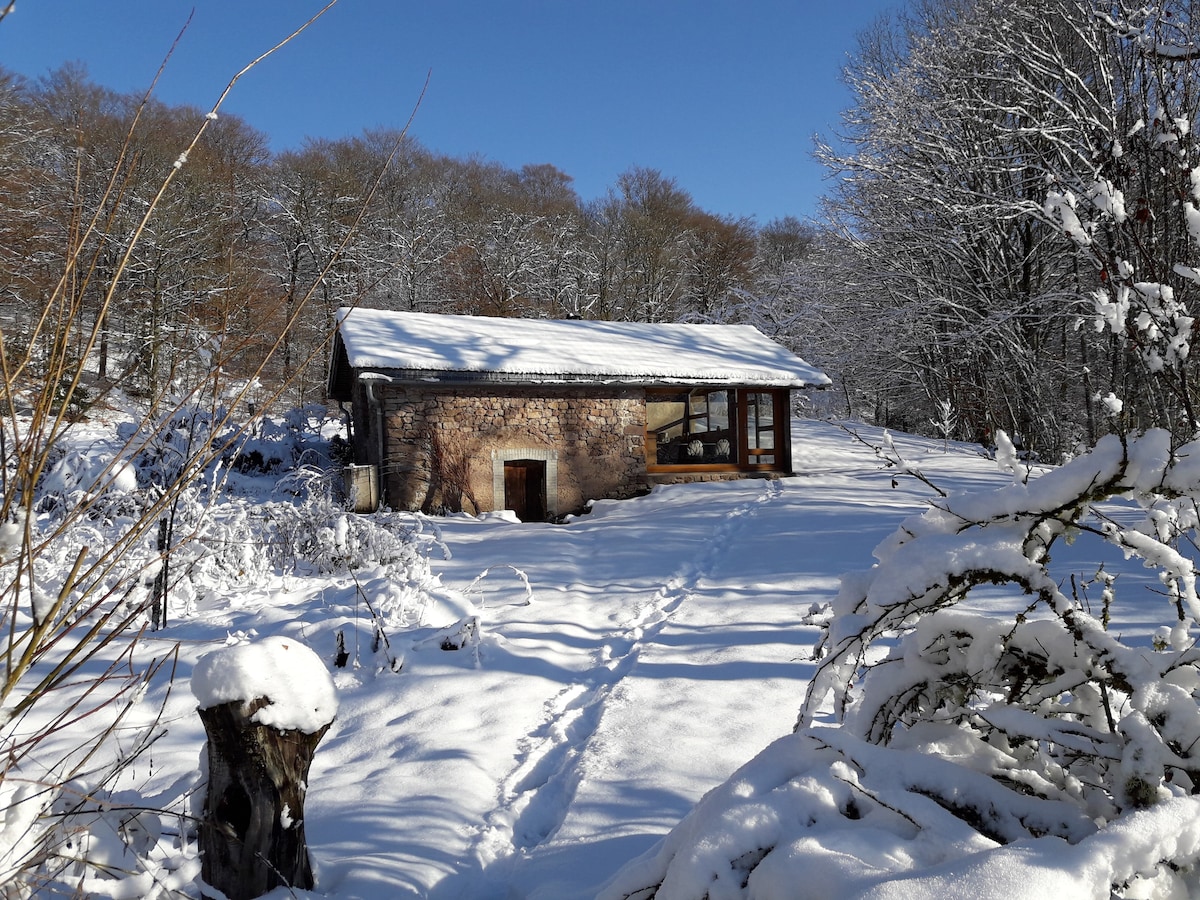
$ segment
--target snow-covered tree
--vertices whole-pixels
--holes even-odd
[[[894,344],[901,367],[875,386],[878,392],[898,391],[912,408],[905,423],[929,421],[934,403],[948,397],[960,414],[960,436],[981,439],[1000,427],[1045,452],[1069,451],[1076,440],[1093,441],[1105,428],[1094,395],[1112,390],[1132,398],[1136,392],[1120,390],[1127,362],[1106,337],[1074,327],[1092,307],[1087,295],[1095,288],[1096,268],[1081,266],[1045,209],[1049,185],[1093,183],[1103,149],[1127,110],[1143,102],[1148,77],[1129,78],[1135,69],[1131,46],[1086,0],[993,3],[973,0],[927,0],[865,34],[845,77],[856,98],[839,139],[819,147],[819,154],[841,177],[828,208],[844,239],[842,253],[856,274],[843,299],[863,310],[864,329],[878,321],[901,326]],[[1168,195],[1139,192],[1157,214]]]
[[[939,497],[878,546],[872,568],[846,575],[832,605],[813,614],[825,624],[818,664],[795,733],[773,745],[703,800],[651,855],[626,869],[603,898],[752,898],[771,900],[809,896],[798,885],[819,885],[820,896],[886,896],[887,881],[925,885],[896,896],[932,896],[945,876],[978,885],[988,876],[988,853],[1026,873],[1048,856],[1071,877],[1063,897],[1174,897],[1194,894],[1200,878],[1200,600],[1196,592],[1195,532],[1200,491],[1200,441],[1172,449],[1169,431],[1157,430],[1125,439],[1108,435],[1090,452],[1057,469],[1031,478],[1002,434],[998,461],[1012,481],[994,492]],[[1139,640],[1109,630],[1109,614],[1145,590],[1160,595],[1161,627]],[[1102,566],[1113,554],[1139,559],[1151,574],[1145,582],[1117,583]],[[1013,885],[1013,896],[1046,896],[1048,874],[1039,868],[1030,885]],[[890,451],[890,463],[904,470],[903,460]]]
[[[1200,147],[1193,132],[1200,110],[1195,84],[1199,63],[1200,20],[1192,3],[1167,3],[1153,7],[1105,9],[1096,15],[1088,35],[1106,63],[1089,95],[1095,102],[1085,111],[1091,126],[1075,157],[1048,173],[1043,212],[1046,220],[1061,231],[1075,250],[1085,304],[1080,313],[1082,329],[1104,336],[1111,344],[1105,366],[1112,374],[1096,387],[1121,399],[1125,422],[1137,426],[1159,425],[1187,438],[1200,424],[1193,384],[1196,364],[1190,353],[1200,291]]]

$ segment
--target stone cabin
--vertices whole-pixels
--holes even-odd
[[[584,508],[590,499],[631,497],[661,483],[790,474],[790,391],[828,385],[829,378],[750,326],[513,319],[354,309],[340,309],[327,391],[346,413],[355,467],[346,470],[357,489],[356,509],[370,509],[380,504],[396,509],[476,512],[510,509],[523,521],[547,520]]]

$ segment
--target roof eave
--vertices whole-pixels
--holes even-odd
[[[720,373],[687,377],[573,374],[569,373],[538,374],[443,370],[423,370],[368,366],[354,370],[358,376],[367,373],[385,375],[392,384],[407,386],[434,385],[450,387],[479,385],[534,386],[593,386],[690,387],[731,385],[772,389],[799,389],[825,387],[823,384],[788,378],[760,380],[731,377],[724,377]]]

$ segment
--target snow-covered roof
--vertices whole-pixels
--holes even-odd
[[[601,321],[516,319],[405,312],[358,308],[338,310],[338,329],[348,365],[354,369],[398,370],[433,375],[489,376],[540,383],[562,381],[674,383],[724,383],[755,386],[804,387],[830,384],[826,375],[749,325],[658,324]]]

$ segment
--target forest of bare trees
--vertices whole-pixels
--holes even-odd
[[[264,135],[233,115],[214,120],[142,236],[106,311],[95,367],[99,383],[119,381],[125,391],[152,397],[196,364],[220,354],[224,365],[251,371],[262,348],[284,334],[285,344],[270,377],[292,384],[293,402],[323,399],[324,347],[335,308],[346,305],[501,316],[720,321],[743,315],[760,291],[759,271],[776,294],[788,265],[810,243],[810,228],[791,218],[762,227],[705,212],[670,178],[654,169],[630,168],[602,200],[584,204],[573,189],[570,176],[548,163],[512,169],[480,159],[455,159],[435,154],[400,132],[369,131],[343,140],[312,140],[297,150],[272,154]],[[83,210],[101,210],[106,219],[81,249],[76,294],[85,317],[94,316],[139,216],[204,114],[194,109],[152,104],[96,86],[79,66],[67,65],[35,83],[0,74],[0,229],[0,316],[10,348],[32,333]],[[295,328],[282,327],[315,285],[314,299]],[[126,141],[133,115],[142,120]]]
[[[819,220],[781,219],[764,224],[707,213],[668,173],[632,166],[597,200],[580,199],[568,174],[549,162],[511,169],[483,158],[447,158],[399,131],[373,131],[273,154],[264,135],[233,115],[213,121],[136,243],[130,230],[204,114],[106,90],[74,64],[31,82],[0,71],[0,321],[8,348],[23,349],[38,323],[85,209],[107,217],[83,240],[70,289],[81,311],[80,334],[101,325],[93,362],[97,383],[78,403],[110,383],[147,397],[218,356],[234,376],[255,370],[261,351],[282,337],[283,348],[263,377],[289,386],[289,402],[321,401],[332,311],[343,305],[506,316],[752,323],[830,373],[837,387],[820,401],[820,411],[987,443],[999,428],[1045,459],[1059,458],[1117,428],[1164,425],[1183,436],[1197,426],[1189,342],[1200,261],[1194,234],[1197,82],[1194,9],[1188,1],[1136,10],[1084,0],[918,0],[861,35],[844,75],[854,98],[838,133],[817,141],[816,154],[834,176]],[[111,273],[128,245],[133,254],[107,304]]]

